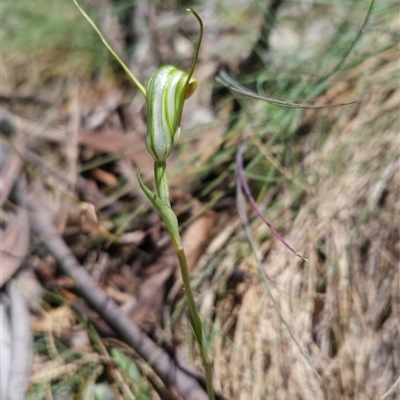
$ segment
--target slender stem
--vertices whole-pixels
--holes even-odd
[[[129,69],[126,65],[122,60],[111,47],[101,32],[93,21],[89,16],[82,8],[77,1],[78,0],[73,0],[76,6],[93,28],[105,46],[114,57],[127,74],[143,95],[146,99],[146,91],[139,81]]]
[[[156,209],[164,221],[170,236],[173,246],[178,258],[184,286],[188,303],[190,322],[194,335],[199,347],[205,371],[207,391],[209,400],[215,400],[215,394],[213,389],[212,376],[212,369],[208,353],[208,345],[206,340],[202,322],[194,297],[193,291],[190,282],[189,270],[185,253],[182,245],[182,241],[179,232],[178,220],[170,204],[169,199],[165,201],[157,194],[151,191],[143,182],[140,175],[140,171],[138,171],[138,181],[141,188],[146,196]],[[166,171],[161,170],[163,166],[159,164],[155,166],[154,170],[156,174],[155,179],[158,185],[157,190],[160,194],[163,190],[164,185],[167,185]],[[166,166],[164,162],[164,170]]]
[[[212,380],[212,369],[208,352],[208,345],[206,339],[200,314],[196,304],[193,291],[191,286],[189,270],[186,255],[184,251],[176,217],[170,205],[169,196],[169,191],[166,168],[166,162],[155,161],[154,166],[155,183],[158,196],[162,204],[159,204],[153,197],[153,202],[163,219],[165,223],[171,239],[173,246],[178,258],[184,287],[188,303],[190,322],[194,335],[199,347],[206,376],[206,383],[209,400],[214,400],[215,397]],[[145,192],[149,191],[144,186],[142,188]]]
[[[169,196],[169,189],[167,180],[166,163],[165,161],[155,161],[154,164],[154,171],[155,183],[157,191],[158,196],[167,204],[170,205]]]
[[[215,400],[215,395],[212,380],[212,368],[208,352],[208,344],[206,340],[202,322],[200,314],[196,304],[193,291],[191,285],[188,265],[186,255],[183,249],[180,236],[173,232],[169,231],[179,261],[182,278],[186,294],[192,327],[193,331],[201,353],[203,365],[205,370],[207,393],[210,400]]]

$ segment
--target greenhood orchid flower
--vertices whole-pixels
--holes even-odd
[[[196,12],[192,9],[186,9],[196,17],[200,25],[200,33],[191,68],[188,73],[169,65],[163,66],[156,71],[150,78],[148,84],[147,98],[148,116],[148,124],[146,140],[146,146],[148,151],[156,162],[165,162],[172,151],[175,139],[179,139],[181,118],[185,100],[193,94],[198,85],[197,81],[192,77],[197,60],[203,34],[203,25],[202,21]]]
[[[80,6],[76,0],[73,0],[78,9],[92,26],[106,47],[118,62],[146,99],[148,110],[148,126],[146,138],[146,145],[147,149],[153,158],[155,162],[165,162],[172,151],[175,139],[179,139],[180,125],[184,102],[188,98],[193,94],[197,87],[197,81],[192,77],[197,60],[203,34],[203,24],[201,19],[197,13],[192,9],[188,7],[187,11],[193,14],[199,22],[200,28],[200,33],[194,57],[190,71],[186,72],[175,67],[168,65],[160,67],[149,79],[147,91],[111,47],[95,24],[87,14]]]
[[[201,318],[195,300],[190,281],[189,270],[179,231],[178,220],[170,204],[166,165],[166,161],[172,150],[174,143],[179,137],[182,113],[185,100],[191,96],[197,87],[197,81],[192,77],[197,60],[203,33],[203,23],[198,14],[192,8],[186,9],[195,16],[200,26],[200,34],[193,61],[190,71],[186,72],[169,65],[160,67],[149,79],[147,91],[111,47],[95,24],[80,6],[76,0],[72,0],[99,36],[105,46],[115,58],[146,99],[148,111],[148,126],[146,138],[146,146],[154,161],[155,193],[144,184],[138,170],[138,182],[145,195],[157,210],[164,221],[179,261],[183,282],[188,303],[189,317],[193,333],[199,347],[205,371],[207,392],[210,400],[215,400],[212,378],[212,369],[207,342],[205,335]]]
[[[173,148],[175,137],[179,140],[180,125],[184,102],[188,98],[193,94],[196,89],[198,84],[196,80],[187,73],[172,66],[167,65],[158,69],[149,79],[147,94],[148,120],[146,143],[146,148],[155,160],[160,162],[165,161],[170,154]]]

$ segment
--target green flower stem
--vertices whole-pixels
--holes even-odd
[[[183,248],[181,238],[179,233],[174,226],[169,226],[166,221],[166,225],[179,261],[182,278],[185,291],[188,302],[189,314],[190,321],[194,335],[199,347],[201,353],[203,365],[205,370],[207,391],[210,400],[214,400],[215,398],[212,380],[212,369],[208,352],[208,345],[205,336],[202,320],[196,304],[193,291],[191,286],[189,270],[186,255]]]
[[[197,82],[192,77],[197,60],[203,33],[203,23],[196,11],[190,8],[186,10],[193,14],[199,22],[200,28],[200,33],[194,59],[189,74],[169,66],[161,67],[150,79],[149,89],[148,93],[138,80],[111,47],[93,21],[80,6],[77,0],[73,0],[76,6],[94,29],[106,47],[115,58],[146,99],[149,113],[149,127],[146,140],[146,147],[154,159],[154,175],[157,194],[153,193],[143,182],[138,171],[138,180],[142,190],[159,213],[166,225],[179,261],[184,287],[188,301],[190,323],[201,354],[206,376],[207,393],[210,400],[215,400],[215,396],[212,381],[212,369],[208,353],[208,346],[206,341],[201,317],[195,302],[193,291],[191,286],[188,266],[180,235],[177,217],[171,207],[169,199],[169,189],[165,161],[171,152],[174,141],[175,135],[179,136],[179,126],[185,99],[193,93],[197,86]],[[164,102],[172,97],[172,102]],[[176,83],[176,76],[180,77]],[[182,79],[184,83],[182,88]]]
[[[154,171],[155,183],[157,191],[158,196],[167,204],[169,205],[170,204],[169,197],[169,189],[167,180],[166,163],[165,161],[155,161],[154,164]]]
[[[199,346],[202,358],[203,366],[205,370],[207,392],[210,400],[215,400],[212,378],[212,368],[208,352],[208,345],[205,336],[202,321],[195,301],[194,296],[190,282],[189,270],[188,268],[186,255],[182,246],[179,233],[176,235],[169,231],[171,237],[174,244],[174,248],[178,257],[183,283],[185,290],[188,303],[190,320],[194,335]],[[174,238],[173,240],[173,236],[177,236]],[[178,241],[174,240],[178,238]]]
[[[156,161],[154,167],[157,195],[150,190],[143,182],[138,171],[138,180],[142,190],[157,210],[164,221],[172,241],[173,246],[178,258],[185,292],[188,301],[189,317],[194,336],[199,347],[206,376],[206,383],[208,396],[210,400],[215,400],[215,396],[212,381],[212,369],[208,351],[208,345],[206,340],[201,317],[196,304],[193,291],[191,286],[189,270],[186,257],[179,232],[178,220],[170,205],[168,194],[168,186],[166,168],[166,163]]]

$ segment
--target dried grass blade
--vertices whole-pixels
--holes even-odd
[[[307,259],[291,247],[285,240],[273,227],[266,219],[257,204],[254,198],[248,185],[248,183],[244,173],[243,160],[244,144],[242,143],[239,147],[236,157],[236,171],[238,178],[239,176],[238,182],[243,188],[252,206],[262,220],[269,228],[275,237],[286,247],[294,254],[303,260],[308,261]]]
[[[242,85],[232,77],[223,69],[219,74],[216,79],[219,83],[231,90],[240,94],[251,97],[271,103],[277,105],[285,107],[293,108],[312,109],[331,108],[344,106],[356,103],[355,101],[343,103],[325,104],[321,105],[303,104],[284,101],[267,97],[260,94],[247,88]]]

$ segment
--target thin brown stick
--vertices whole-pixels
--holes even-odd
[[[28,205],[31,227],[34,233],[41,239],[48,250],[55,258],[64,272],[72,278],[80,291],[82,296],[87,302],[109,325],[114,331],[142,357],[148,362],[164,383],[177,397],[187,400],[207,400],[207,395],[196,379],[185,372],[168,355],[164,350],[160,348],[134,323],[130,320],[92,279],[71,253],[54,226],[43,210],[39,210],[33,201],[29,199]]]
[[[7,290],[10,302],[10,321],[12,332],[12,360],[9,375],[7,395],[6,398],[9,400],[24,400],[31,370],[32,352],[32,334],[30,326],[28,306],[19,289],[13,285],[8,285]]]

